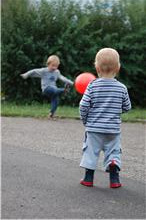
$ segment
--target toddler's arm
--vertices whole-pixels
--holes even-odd
[[[86,125],[87,118],[89,109],[90,109],[91,99],[90,90],[90,86],[89,84],[80,102],[79,109],[80,113],[80,117],[82,120],[84,125]]]
[[[123,113],[129,111],[131,108],[131,103],[127,89],[126,87],[125,90],[123,98],[122,107],[122,111]]]
[[[41,78],[42,74],[44,70],[44,68],[39,68],[41,69],[34,69],[27,72],[23,74],[21,74],[21,76],[23,79],[27,79],[29,77],[34,77]]]
[[[58,78],[65,83],[67,83],[71,85],[73,85],[73,82],[65,77],[60,73],[60,70],[58,73]]]

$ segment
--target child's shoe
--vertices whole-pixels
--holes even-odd
[[[94,174],[94,170],[86,169],[84,180],[83,178],[80,182],[80,184],[81,184],[88,187],[93,187],[93,182]]]
[[[121,182],[120,184],[119,175],[119,169],[113,160],[112,162],[109,166],[110,172],[110,188],[118,188],[122,186]]]
[[[65,84],[64,93],[67,94],[70,90],[70,84],[68,83]]]
[[[82,180],[81,179],[80,184],[88,187],[93,187],[93,181],[91,182],[86,181]]]
[[[54,114],[55,113],[50,112],[48,116],[48,119],[51,120],[55,120],[59,117]]]
[[[50,119],[54,117],[54,115],[51,111],[48,116],[48,119]]]
[[[55,120],[55,117],[53,113],[51,111],[48,116],[48,119],[51,120]]]

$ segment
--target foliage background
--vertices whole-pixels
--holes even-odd
[[[8,101],[14,101],[18,103],[23,102],[30,103],[35,100],[43,103],[44,99],[41,93],[40,83],[40,79],[34,79],[22,80],[20,75],[28,70],[45,66],[46,58],[52,54],[56,54],[60,57],[61,61],[60,69],[62,74],[73,80],[80,72],[88,71],[96,74],[94,67],[94,60],[96,51],[104,47],[113,47],[119,51],[121,59],[121,70],[117,78],[128,87],[133,106],[137,106],[146,107],[146,37],[146,0],[118,0],[113,1],[93,0],[92,4],[87,3],[84,6],[74,1],[64,0],[54,0],[50,1],[42,0],[37,4],[28,0],[6,0],[2,2],[2,19],[1,23],[2,45],[2,93]],[[81,96],[72,88],[70,95],[61,97],[61,103],[73,106],[78,105]],[[63,85],[59,81],[59,86]]]

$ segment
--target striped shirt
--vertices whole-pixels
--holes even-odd
[[[113,78],[100,78],[91,82],[88,86],[80,102],[80,115],[84,125],[86,126],[86,131],[96,132],[103,133],[120,133],[121,117],[120,119],[121,113],[126,112],[131,109],[131,104],[126,86],[115,79]]]

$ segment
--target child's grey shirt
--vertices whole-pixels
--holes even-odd
[[[69,84],[73,85],[73,82],[62,75],[61,74],[59,70],[58,69],[53,71],[49,71],[48,67],[44,68],[34,69],[27,72],[24,74],[28,77],[36,77],[41,78],[41,86],[42,92],[49,86],[57,87],[56,85],[56,81],[59,79],[65,83],[69,83]]]
[[[122,112],[125,112],[131,109],[131,104],[127,90],[126,86],[115,79],[114,78],[110,79],[106,78],[99,78],[90,83],[87,88],[80,102],[80,112],[81,118],[83,122],[86,127],[86,131],[96,132],[103,133],[120,133],[120,128],[121,120],[120,116]]]

